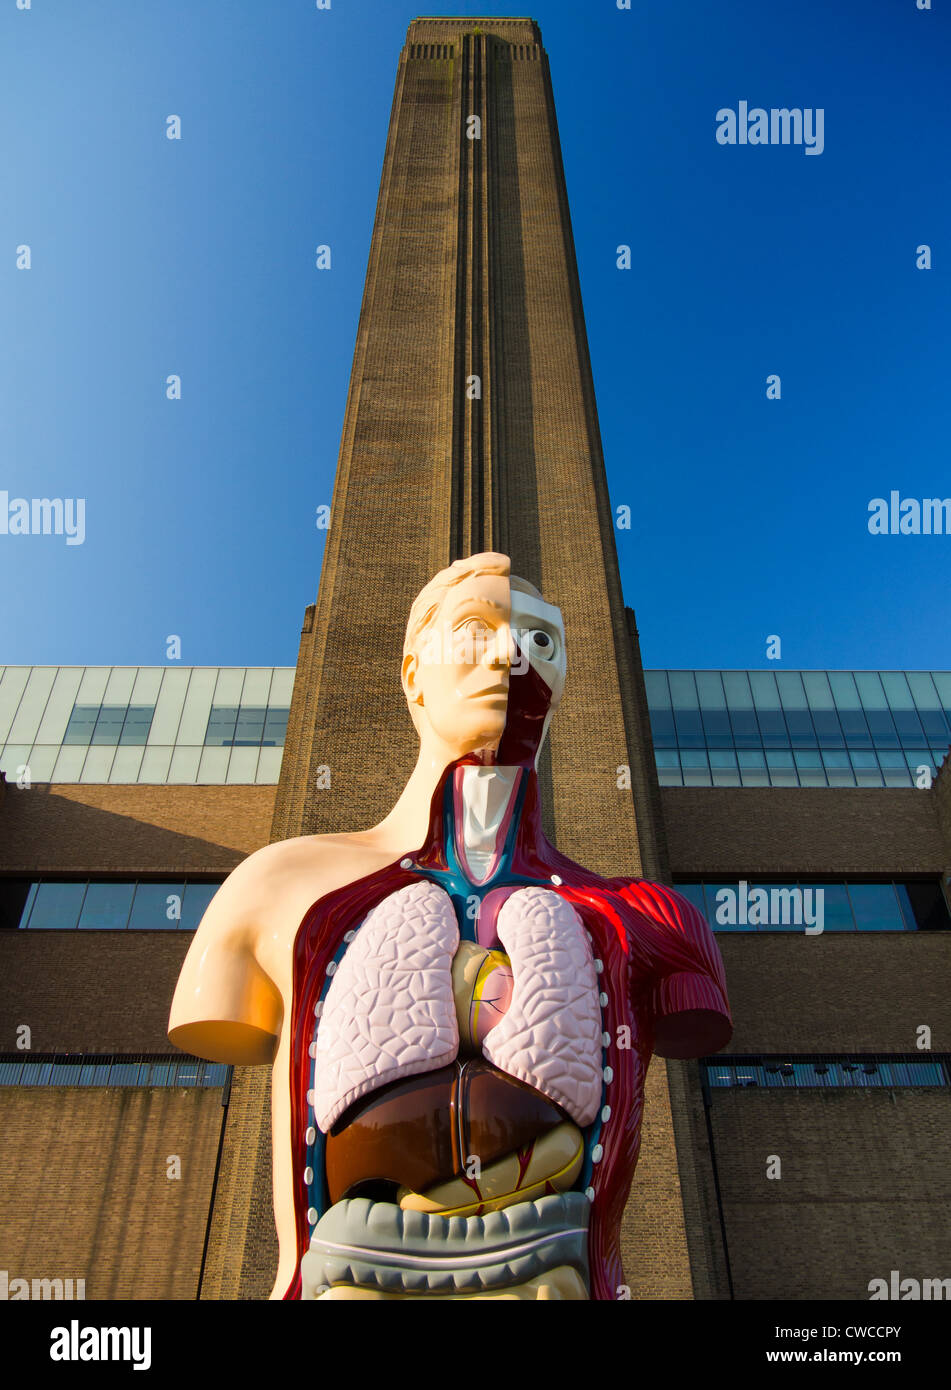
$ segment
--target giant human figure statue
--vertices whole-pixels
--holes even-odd
[[[371,830],[296,838],[268,845],[242,862],[219,889],[194,936],[174,997],[168,1035],[184,1050],[225,1063],[272,1065],[274,1206],[281,1253],[273,1297],[318,1299],[615,1299],[623,1283],[618,1232],[638,1153],[645,1073],[651,1053],[681,1059],[716,1052],[732,1035],[722,964],[711,929],[693,906],[670,888],[641,879],[600,877],[558,853],[542,832],[536,768],[538,753],[566,682],[566,647],[561,614],[530,584],[511,575],[508,557],[488,552],[455,563],[428,583],[411,607],[401,679],[421,745],[415,768],[391,813]]]

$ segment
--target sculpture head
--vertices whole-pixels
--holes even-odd
[[[523,761],[510,753],[517,744],[535,758],[564,689],[566,670],[564,625],[559,610],[546,602],[534,585],[511,574],[509,557],[488,551],[456,562],[429,581],[412,605],[403,646],[402,684],[423,749],[447,762],[470,753],[484,754],[486,761],[505,761],[506,745],[512,761]]]

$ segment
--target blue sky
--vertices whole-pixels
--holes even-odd
[[[869,536],[868,503],[874,496],[951,497],[951,391],[948,384],[951,32],[947,6],[921,13],[913,0],[807,0],[616,6],[615,2],[533,4],[550,59],[612,503],[632,506],[633,528],[617,535],[626,602],[636,609],[646,666],[765,667],[767,635],[780,634],[784,667],[951,668],[951,536]],[[330,500],[398,55],[415,7],[365,0],[320,11],[307,0],[35,0],[25,12],[8,2],[0,13],[0,88],[4,127],[0,303],[0,489],[12,496],[85,497],[86,541],[0,535],[0,663],[163,664],[167,634],[180,634],[184,664],[293,664],[304,606],[316,596],[324,534],[314,526],[315,507]],[[717,144],[715,112],[743,100],[752,106],[824,109],[825,149]],[[433,13],[503,15],[518,7],[443,3]],[[314,270],[314,246],[333,245],[333,271]],[[166,401],[165,378],[180,373],[183,399]],[[918,245],[932,246],[933,269],[915,269]],[[616,246],[632,246],[632,270],[616,269]],[[182,140],[165,139],[168,114],[182,117]],[[16,270],[15,248],[29,243],[33,268]],[[782,400],[765,399],[769,374],[781,375]]]

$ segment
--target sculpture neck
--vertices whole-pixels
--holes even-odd
[[[451,793],[452,799],[452,816],[456,853],[473,884],[480,884],[489,878],[494,871],[509,832],[524,769],[518,766],[463,764],[453,768]]]

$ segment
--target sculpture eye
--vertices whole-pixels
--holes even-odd
[[[483,618],[477,616],[461,619],[453,631],[453,661],[467,663],[480,661],[491,638],[491,629]]]
[[[529,656],[536,656],[545,660],[553,660],[556,652],[556,642],[550,633],[544,630],[537,629],[531,631],[527,634],[529,651]]]

